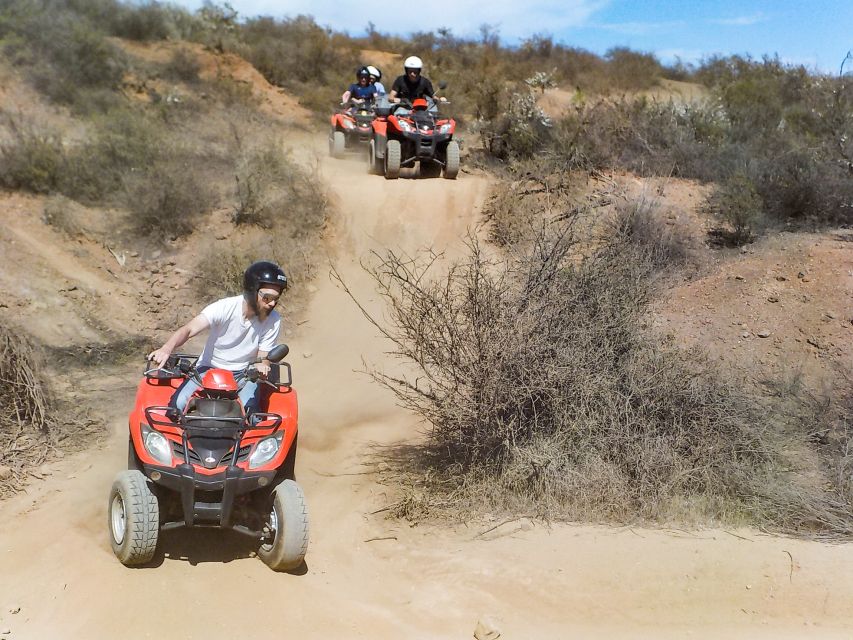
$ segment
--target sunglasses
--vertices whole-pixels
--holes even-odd
[[[267,304],[273,303],[271,304],[277,304],[281,296],[280,294],[267,294],[258,292],[258,296]]]

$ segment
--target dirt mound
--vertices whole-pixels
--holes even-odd
[[[150,43],[123,40],[115,38],[111,40],[131,55],[142,60],[162,65],[168,63],[178,51],[192,54],[197,60],[200,66],[199,76],[205,81],[213,81],[225,77],[247,88],[258,103],[261,111],[285,124],[301,126],[307,126],[311,120],[311,113],[299,104],[298,100],[281,89],[270,84],[252,65],[236,54],[213,52],[201,45],[194,43],[165,41]],[[137,96],[146,97],[151,89],[162,95],[167,95],[172,85],[162,79],[147,79],[129,78],[127,82]]]

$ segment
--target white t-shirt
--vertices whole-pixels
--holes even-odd
[[[255,315],[246,321],[242,314],[243,296],[239,295],[221,299],[204,308],[201,313],[210,322],[210,331],[207,341],[198,361],[197,366],[210,366],[235,371],[243,370],[251,361],[256,359],[259,351],[268,352],[275,346],[279,334],[281,317],[274,309],[262,323]]]

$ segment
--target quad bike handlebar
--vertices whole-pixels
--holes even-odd
[[[263,383],[275,389],[292,386],[292,373],[289,363],[281,362],[289,352],[289,347],[285,344],[280,344],[272,348],[265,358],[258,358],[248,364],[242,372],[237,372],[241,388],[247,381]],[[190,378],[201,385],[201,377],[196,367],[199,355],[184,353],[173,353],[169,357],[163,367],[147,368],[143,371],[143,376],[150,379],[163,380]],[[280,373],[283,367],[287,372],[287,381],[274,383],[263,377],[255,366],[265,360],[269,361],[271,367],[276,367]],[[151,362],[146,356],[146,363]]]

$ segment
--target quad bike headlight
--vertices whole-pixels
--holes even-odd
[[[343,127],[346,129],[351,129],[356,127],[355,123],[349,120],[344,119],[342,122]]]
[[[399,125],[401,130],[408,132],[415,131],[416,129],[408,122],[404,120],[401,119],[397,121]]]
[[[273,459],[278,452],[283,438],[283,432],[279,432],[273,436],[263,439],[257,443],[249,459],[249,468],[255,468],[263,465]]]
[[[444,123],[446,124],[442,124],[439,128],[439,133],[442,134],[448,133],[452,130],[452,125],[449,123]]]
[[[170,445],[168,439],[162,434],[152,429],[146,424],[142,424],[142,437],[144,446],[147,452],[159,463],[165,465],[171,465],[172,461],[172,457]]]

